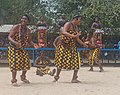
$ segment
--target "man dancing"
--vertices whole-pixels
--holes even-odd
[[[55,65],[57,68],[57,72],[54,78],[56,80],[54,80],[55,82],[58,81],[61,70],[62,69],[70,70],[74,70],[74,72],[73,77],[71,81],[73,83],[77,83],[81,81],[77,80],[78,76],[77,75],[80,65],[78,53],[76,45],[76,41],[77,42],[83,45],[83,46],[87,46],[79,39],[79,37],[81,34],[82,33],[78,33],[78,24],[79,26],[82,19],[82,16],[75,16],[71,22],[67,22],[65,23],[61,37],[62,37],[61,44],[60,42],[57,46],[55,57]]]

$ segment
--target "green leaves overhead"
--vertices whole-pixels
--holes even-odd
[[[82,23],[82,26],[83,30],[89,30],[94,17],[97,16],[99,16],[100,17],[102,22],[104,25],[104,27],[115,28],[119,28],[120,26],[120,0],[0,0],[0,24],[7,24],[5,23],[13,24],[18,23],[19,20],[22,15],[27,13],[28,14],[30,15],[31,19],[31,24],[35,24],[40,16],[45,16],[46,21],[47,19],[48,24],[54,26],[52,27],[57,27],[55,26],[59,18],[62,14],[66,15],[67,19],[71,19],[74,15],[79,14],[83,15],[85,16],[84,23]],[[52,31],[56,31],[58,30],[54,30]]]

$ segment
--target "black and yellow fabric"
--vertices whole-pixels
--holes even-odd
[[[96,62],[100,61],[99,60],[99,55],[100,49],[98,48],[94,49],[91,49],[89,52],[88,64],[89,63],[92,65]]]
[[[38,65],[50,65],[51,63],[51,62],[49,58],[50,57],[44,56],[42,60],[42,57],[39,56],[38,59]]]
[[[51,72],[50,68],[46,66],[45,68],[37,68],[37,72],[42,72],[44,74],[50,74]]]
[[[58,44],[56,49],[55,60],[55,66],[58,68],[63,69],[67,69],[72,70],[72,69],[74,70],[77,69],[75,70],[79,69],[80,63],[79,65],[80,58],[79,58],[77,49],[76,44],[76,40],[71,37],[66,37],[65,35],[61,35],[62,37],[62,44]],[[77,33],[76,31],[68,31],[68,33],[76,35],[74,34],[78,34]]]
[[[80,58],[80,53],[78,51],[78,57],[80,66],[82,63],[83,65],[83,61],[81,57]]]
[[[13,71],[25,70],[25,71],[30,69],[30,65],[31,67],[29,56],[26,50],[25,51],[26,42],[28,38],[28,37],[27,33],[24,37],[25,38],[22,38],[21,42],[22,48],[18,49],[17,49],[14,47],[10,45],[8,48],[8,61],[10,69],[13,73]],[[16,41],[20,40],[19,37],[19,33],[18,31],[15,35],[14,40]]]
[[[49,58],[45,56],[44,57],[42,60],[41,57],[38,57],[38,65],[45,65],[47,66],[43,68],[41,67],[37,68],[37,71],[39,71],[43,73],[43,74],[47,74],[51,73],[50,67],[49,66],[51,62]],[[43,63],[42,61],[43,59]]]

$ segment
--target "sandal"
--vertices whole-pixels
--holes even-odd
[[[30,84],[29,80],[26,79],[26,76],[21,75],[20,78],[21,76],[21,81],[22,81],[27,84]]]
[[[57,82],[59,78],[59,76],[54,76],[54,79],[56,79],[52,82]]]
[[[17,79],[12,79],[11,82],[12,82],[12,86],[19,87],[21,85],[17,84]]]

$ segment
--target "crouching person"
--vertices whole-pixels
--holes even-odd
[[[51,70],[49,66],[51,64],[52,64],[50,60],[47,56],[46,57],[42,51],[41,56],[38,56],[35,61],[35,65],[33,66],[37,67],[36,71],[36,75],[38,75],[42,76],[47,74],[51,76],[55,76],[54,75],[56,71],[56,69]]]

